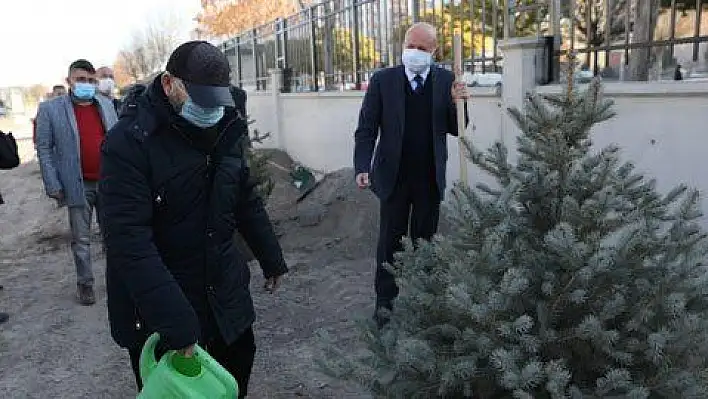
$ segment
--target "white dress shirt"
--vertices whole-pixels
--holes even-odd
[[[412,89],[415,91],[417,87],[417,82],[415,82],[415,76],[419,75],[423,78],[423,82],[420,84],[424,85],[428,75],[430,71],[430,67],[429,66],[426,70],[419,74],[414,73],[405,68],[405,72]]]

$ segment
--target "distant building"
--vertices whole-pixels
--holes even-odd
[[[24,89],[20,87],[0,87],[0,99],[4,104],[7,109],[13,114],[22,114],[25,112],[24,93]]]

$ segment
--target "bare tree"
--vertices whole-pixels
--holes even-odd
[[[148,20],[145,28],[134,32],[128,45],[119,52],[116,59],[115,67],[127,75],[135,82],[142,80],[162,69],[172,51],[177,47],[180,27],[180,18],[168,13],[153,17]]]
[[[206,34],[215,37],[221,37],[234,35],[263,24],[269,23],[278,18],[286,17],[319,1],[315,0],[201,0],[202,9],[196,17],[197,22]]]
[[[133,83],[140,79],[142,74],[136,60],[135,51],[121,50],[118,54],[114,63],[114,69],[117,74],[121,75],[121,79],[124,82],[118,82],[119,85],[130,83]]]
[[[579,38],[587,43],[588,47],[598,47],[608,42],[612,44],[631,32],[631,43],[650,43],[654,37],[661,0],[575,0],[575,10],[570,10],[567,2],[564,7],[564,15],[573,15],[574,24]],[[647,80],[652,60],[652,50],[648,47],[634,48],[630,51],[628,76],[630,80]],[[591,59],[591,53],[587,53],[586,62],[589,66]]]
[[[576,3],[575,17],[575,25],[580,36],[589,46],[601,46],[607,41],[611,42],[623,37],[627,30],[626,24],[627,4],[627,0],[581,0]]]

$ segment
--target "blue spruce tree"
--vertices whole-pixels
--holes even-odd
[[[629,163],[621,161],[618,147],[610,146],[597,151],[591,147],[590,132],[593,125],[613,117],[611,101],[602,99],[599,82],[594,82],[581,94],[570,87],[560,96],[529,95],[523,111],[509,110],[522,132],[517,140],[519,159],[513,164],[509,161],[507,148],[499,142],[484,153],[466,141],[468,155],[472,162],[495,178],[496,185],[456,186],[452,208],[453,233],[414,247],[409,241],[393,268],[402,291],[394,306],[389,325],[380,330],[372,323],[361,323],[364,352],[328,344],[320,363],[328,373],[364,384],[377,398],[412,398],[708,398],[708,306],[707,239],[698,222],[701,215],[698,193],[680,185],[664,196],[656,190],[655,181],[644,177]]]

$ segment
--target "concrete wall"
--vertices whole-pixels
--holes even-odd
[[[277,108],[275,104],[275,99],[270,92],[254,92],[249,91],[247,94],[247,111],[248,115],[254,122],[251,126],[252,129],[257,129],[262,133],[271,133],[271,137],[264,142],[264,147],[271,148],[280,148],[275,135],[278,131],[278,117]]]
[[[616,117],[596,127],[594,137],[595,145],[599,147],[614,143],[621,147],[626,160],[634,162],[637,167],[656,179],[660,189],[665,190],[681,183],[701,189],[704,193],[708,193],[708,177],[705,172],[708,167],[708,82],[639,82],[637,83],[617,83],[607,84],[604,89],[605,95],[615,101]],[[559,87],[539,87],[539,92],[561,92]]]
[[[315,170],[328,172],[347,167],[352,167],[353,143],[353,134],[356,129],[359,109],[364,96],[364,92],[333,92],[282,94],[275,96],[270,93],[257,92],[249,93],[248,110],[250,116],[257,121],[252,126],[263,132],[271,132],[272,137],[264,143],[265,147],[280,148],[288,152],[293,159]],[[500,127],[501,116],[501,99],[494,89],[475,89],[475,97],[470,103],[468,108],[472,122],[468,129],[468,135],[475,137],[475,141],[489,145],[503,136]],[[449,150],[448,177],[450,183],[459,179],[459,150],[457,138],[450,137],[448,141]]]
[[[605,94],[615,101],[617,117],[596,127],[595,143],[600,146],[615,143],[622,147],[628,159],[635,161],[638,166],[656,176],[661,186],[671,186],[680,181],[708,190],[708,179],[704,178],[708,162],[704,154],[708,148],[708,82],[643,82],[639,83],[610,83],[605,86]],[[296,160],[314,169],[327,172],[352,165],[353,137],[363,93],[349,92],[283,94],[276,97],[271,93],[249,92],[249,115],[257,121],[253,126],[272,135],[264,146],[282,148]],[[504,121],[507,117],[500,97],[490,90],[477,89],[469,105],[472,124],[466,133],[478,147],[486,148],[497,140],[503,140],[507,145],[514,146],[514,133],[504,135]],[[448,181],[452,182],[459,179],[459,153],[457,139],[449,138]],[[561,87],[539,87],[538,92],[549,93],[560,92]],[[470,180],[476,175],[470,170]]]

